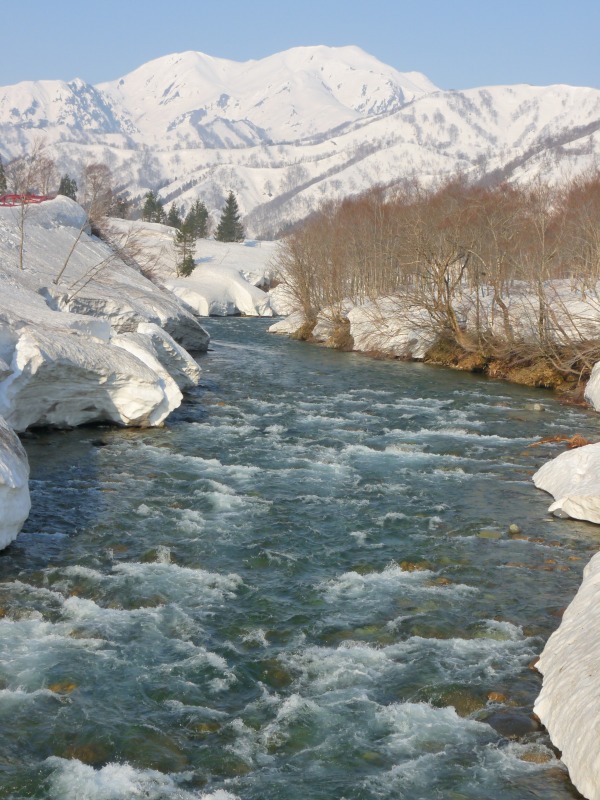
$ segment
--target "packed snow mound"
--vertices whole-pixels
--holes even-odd
[[[423,310],[402,305],[394,298],[382,298],[381,300],[358,305],[348,312],[347,316],[350,323],[350,333],[353,339],[355,349],[364,352],[376,352],[403,359],[423,359],[437,336],[432,332],[429,315]]]
[[[119,336],[113,344],[57,331],[37,328],[19,334],[11,362],[12,374],[0,384],[0,412],[15,430],[22,431],[34,426],[72,427],[91,422],[107,421],[122,425],[143,427],[160,425],[172,410],[180,405],[182,396],[171,378],[165,379],[164,370],[147,364],[140,347],[133,353],[123,351]]]
[[[600,361],[594,365],[591,373],[590,378],[586,386],[584,396],[585,400],[597,411],[600,411]]]
[[[286,316],[276,322],[268,328],[268,332],[284,335],[293,336],[306,324],[306,318],[303,312],[299,311],[293,311]]]
[[[561,752],[562,760],[568,768],[571,780],[582,795],[590,800],[600,800],[600,757],[598,751],[598,721],[600,717],[600,692],[598,688],[598,676],[600,672],[600,617],[598,610],[600,603],[600,553],[593,557],[584,570],[582,583],[574,599],[565,611],[559,628],[550,637],[536,666],[543,676],[543,687],[533,709],[549,732],[553,743]]]
[[[397,358],[421,360],[437,338],[432,330],[429,317],[424,310],[403,305],[397,298],[382,298],[377,301],[368,301],[356,305],[348,299],[340,309],[323,309],[319,314],[311,334],[312,340],[330,344],[340,324],[347,323],[347,333],[351,338],[353,351],[379,353]],[[269,332],[286,335],[295,335],[307,322],[305,315],[297,309],[289,292],[282,283],[275,291],[275,308],[284,307],[289,315],[268,328]]]
[[[549,507],[549,511],[558,516],[565,516],[600,524],[600,443],[577,448],[563,453],[541,467],[533,476],[534,485],[539,488],[553,495],[555,502]]]
[[[70,427],[90,422],[109,421],[120,425],[157,426],[182,402],[181,390],[198,382],[199,370],[192,358],[169,334],[168,329],[194,349],[206,349],[209,337],[190,311],[166,290],[159,288],[115,254],[109,246],[87,232],[87,218],[78,204],[64,197],[26,208],[23,270],[18,267],[19,236],[18,209],[0,208],[0,413],[14,430],[21,431],[33,426]]]
[[[274,314],[277,316],[282,316],[294,313],[297,309],[298,303],[289,287],[283,283],[280,283],[273,288],[269,290],[270,304]]]
[[[4,419],[0,416],[0,549],[4,548],[15,539],[29,513],[31,505],[28,485],[29,467],[27,456],[18,438],[9,427]]]
[[[200,379],[200,369],[197,363],[184,348],[174,341],[168,333],[153,323],[139,323],[136,333],[144,337],[152,347],[157,359],[168,373],[176,382],[181,390],[189,389],[197,385]]]
[[[238,270],[222,266],[212,267],[200,265],[188,278],[177,278],[166,281],[166,286],[200,316],[229,316],[233,315],[256,316],[273,316],[268,295],[243,279]]]

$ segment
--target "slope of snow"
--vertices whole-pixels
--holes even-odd
[[[170,294],[121,261],[105,243],[85,233],[85,215],[77,204],[61,196],[42,205],[28,207],[25,222],[24,270],[18,268],[19,225],[17,209],[0,208],[0,359],[4,365],[0,371],[0,412],[13,428],[20,431],[34,425],[72,426],[92,421],[112,421],[122,425],[159,425],[182,400],[180,388],[198,382],[198,370],[191,367],[191,360],[166,331],[156,332],[157,323],[197,349],[207,349],[208,336],[191,313]],[[65,270],[64,265],[73,244],[77,243]]]
[[[174,245],[175,229],[165,225],[135,221],[114,220],[111,225],[123,236],[132,235],[143,247],[150,260],[153,273],[160,282],[198,316],[222,316],[235,315],[258,316],[273,316],[269,295],[257,287],[269,285],[274,276],[274,270],[271,263],[276,247],[275,243],[249,241],[241,243],[224,243],[208,239],[197,240],[195,255],[196,267],[190,277],[178,277],[176,273],[177,255]]]

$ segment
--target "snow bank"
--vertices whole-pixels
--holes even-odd
[[[186,348],[201,351],[207,349],[209,337],[190,311],[171,294],[150,281],[141,272],[125,263],[106,243],[88,233],[87,218],[80,206],[68,198],[60,196],[51,201],[27,207],[24,239],[25,243],[24,270],[18,269],[19,231],[18,208],[0,208],[0,271],[21,285],[42,293],[51,309],[104,318],[117,331],[135,331],[140,322],[151,322],[161,326]],[[124,236],[118,241],[131,253],[146,258],[135,237]],[[59,284],[54,283],[61,272]]]
[[[596,411],[600,411],[600,361],[594,365],[591,373],[590,378],[586,386],[584,395],[585,399]]]
[[[19,227],[15,209],[0,209],[0,413],[17,432],[40,425],[67,427],[98,421],[110,421],[121,425],[158,426],[182,401],[181,389],[198,383],[199,370],[192,358],[159,324],[196,349],[206,349],[209,337],[192,314],[170,293],[158,287],[118,257],[105,243],[87,233],[85,214],[79,206],[63,196],[37,206],[28,207],[25,222],[24,270],[18,268]]]
[[[376,302],[368,302],[353,308],[348,314],[350,325],[350,332],[354,341],[354,349],[361,351],[374,351],[405,359],[423,359],[427,351],[434,343],[435,335],[432,331],[429,315],[423,310],[410,307],[404,309],[394,298],[384,298]]]
[[[379,301],[367,302],[356,305],[346,300],[341,310],[324,309],[319,315],[311,337],[316,341],[327,342],[335,331],[337,323],[332,320],[338,318],[347,319],[349,323],[349,333],[352,337],[354,350],[364,352],[377,352],[400,358],[411,359],[423,359],[427,351],[434,342],[435,338],[429,318],[425,311],[411,307],[403,308],[396,298],[383,298]],[[299,311],[291,311],[287,317],[270,326],[269,332],[293,336],[306,321],[304,314]],[[278,296],[283,297],[283,304],[289,304],[289,295],[282,291]]]
[[[533,477],[534,484],[539,488],[553,495],[555,502],[549,507],[549,511],[558,516],[566,516],[600,524],[600,443],[577,448],[563,453],[541,467]]]
[[[281,283],[268,292],[271,306],[273,313],[277,316],[283,316],[292,314],[296,311],[297,303],[290,290],[285,284]]]
[[[553,743],[562,753],[562,758],[577,789],[589,800],[600,800],[600,757],[597,744],[600,709],[600,617],[597,610],[600,605],[600,554],[596,554],[584,569],[582,585],[564,614],[560,626],[548,641],[536,666],[543,676],[543,685],[534,710],[548,730]],[[536,486],[552,494],[555,499],[549,510],[557,515],[600,523],[600,444],[593,444],[565,452],[543,466],[533,477]],[[593,374],[598,375],[596,367]]]
[[[18,438],[0,416],[0,549],[4,548],[15,539],[24,522],[27,518],[31,505],[28,486],[29,467],[26,454]]]
[[[147,266],[161,283],[182,301],[198,316],[226,316],[230,315],[273,316],[269,295],[264,291],[275,277],[271,263],[277,243],[249,241],[241,243],[223,243],[208,239],[199,239],[196,246],[196,268],[189,277],[176,277],[177,255],[174,245],[175,230],[171,227],[154,223],[113,220],[112,226],[122,237],[132,239],[143,248],[147,261]]]
[[[167,332],[156,325],[151,323],[139,323],[137,333],[149,338],[157,359],[176,382],[180,389],[184,390],[197,385],[200,378],[200,369],[197,363],[184,348],[177,343]]]
[[[268,332],[289,336],[293,335],[306,323],[306,319],[303,313],[299,311],[295,311],[279,320],[268,328]]]
[[[582,584],[576,596],[565,612],[559,629],[553,633],[546,645],[537,666],[544,677],[542,690],[533,709],[549,731],[552,741],[562,752],[562,760],[568,768],[572,782],[588,800],[600,800],[600,752],[598,748],[598,728],[600,717],[600,616],[597,611],[600,604],[600,554],[596,554],[584,570]]]
[[[245,280],[236,268],[220,266],[214,267],[199,265],[189,277],[170,279],[164,282],[168,289],[181,299],[199,316],[225,316],[234,315],[257,316],[273,316],[268,295]]]

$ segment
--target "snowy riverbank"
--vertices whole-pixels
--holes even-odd
[[[600,684],[597,677],[600,672],[600,627],[597,623],[596,607],[600,599],[600,556],[595,556],[585,569],[582,585],[566,612],[559,628],[550,638],[541,656],[538,667],[543,676],[543,687],[534,709],[562,754],[574,784],[590,800],[600,800],[600,762],[597,757],[595,732],[600,718]],[[404,307],[395,297],[358,305],[348,302],[341,311],[320,313],[311,335],[312,340],[331,346],[365,352],[376,352],[387,356],[417,360],[422,359],[436,339],[431,324],[423,310]],[[551,514],[600,524],[600,443],[577,448],[563,453],[543,466],[533,477],[534,485],[555,497],[549,508]],[[560,286],[563,303],[557,310],[560,325],[592,330],[597,326],[598,308]],[[295,308],[293,301],[282,286],[275,291],[274,305],[289,315],[271,326],[270,332],[294,336],[306,326],[306,317]],[[586,388],[585,397],[592,408],[600,411],[600,364],[596,364]],[[516,329],[520,324],[527,298],[518,298],[510,312]],[[470,320],[465,308],[465,325]]]
[[[93,422],[110,422],[123,426],[157,426],[181,403],[184,391],[199,383],[200,369],[190,353],[207,350],[209,337],[198,320],[198,316],[238,314],[272,316],[269,297],[260,287],[270,283],[269,263],[273,246],[269,243],[222,244],[204,239],[198,246],[196,270],[190,278],[177,278],[173,228],[142,222],[111,220],[108,228],[114,247],[92,235],[84,209],[69,199],[61,196],[42,204],[0,208],[0,420],[0,510],[0,549],[14,539],[29,511],[26,457],[15,434],[36,426],[70,427]]]

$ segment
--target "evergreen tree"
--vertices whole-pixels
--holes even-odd
[[[120,195],[113,198],[113,201],[111,209],[111,216],[128,220],[132,204],[130,199],[122,195]]]
[[[175,203],[172,203],[169,210],[167,217],[166,224],[170,226],[175,228],[180,229],[182,224],[182,220],[181,213],[178,207]]]
[[[209,214],[205,204],[198,200],[196,200],[192,206],[185,219],[185,223],[190,227],[194,234],[195,238],[207,238],[209,230]]]
[[[7,191],[7,183],[3,165],[1,158],[0,161],[0,194],[5,194]]]
[[[240,220],[240,212],[234,192],[230,190],[228,197],[222,211],[218,227],[215,236],[216,240],[224,242],[240,242],[244,240],[245,236],[245,230]]]
[[[174,241],[174,245],[177,253],[177,275],[189,276],[196,266],[194,258],[196,238],[189,225],[184,222],[176,232]]]
[[[64,174],[61,179],[58,190],[58,194],[68,197],[75,201],[77,200],[77,184],[75,180],[68,175]]]
[[[162,201],[156,196],[154,192],[148,191],[144,197],[145,200],[142,212],[142,220],[149,222],[163,223],[166,221],[166,217],[163,206]]]

